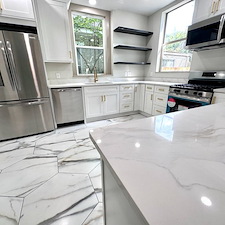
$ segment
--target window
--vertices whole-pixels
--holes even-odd
[[[160,72],[177,71],[189,71],[192,57],[192,53],[185,48],[186,44],[186,39],[188,26],[191,25],[194,7],[194,3],[195,2],[191,1],[166,13],[166,19],[164,33],[164,38],[163,45],[161,49]]]
[[[95,67],[98,74],[105,74],[105,62],[104,58],[105,54],[104,45],[104,18],[102,17],[93,16],[86,14],[72,13],[73,25],[74,36],[75,50],[76,59],[77,75],[90,75],[94,73]]]

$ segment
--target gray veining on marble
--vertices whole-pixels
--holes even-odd
[[[94,209],[98,202],[96,197],[94,193],[94,190],[89,179],[87,175],[69,174],[62,174],[60,173],[54,177],[28,196],[25,200],[21,217],[20,225],[31,224],[41,224],[39,225],[48,224],[75,224],[81,224],[84,220],[90,213]],[[37,217],[36,214],[42,215],[41,217]]]
[[[83,224],[84,225],[102,225],[104,224],[103,220],[104,222],[103,217],[103,204],[101,203],[99,203],[95,208],[90,215],[85,221]]]
[[[63,127],[51,132],[46,133],[13,140],[0,142],[0,225],[25,225],[35,225],[40,224],[45,225],[49,224],[60,225],[90,225],[103,225],[103,217],[102,200],[101,174],[100,165],[100,156],[89,137],[89,132],[98,127],[107,126],[116,123],[109,120],[104,120],[96,122]],[[120,122],[139,118],[142,115],[138,115],[131,118],[120,119]]]
[[[62,133],[64,134],[58,133],[53,133],[40,139],[36,142],[35,151],[34,153],[39,155],[57,155],[62,152],[70,148],[74,145],[76,144],[75,138],[73,133]]]
[[[23,200],[22,198],[8,197],[0,197],[0,224],[3,225],[17,225],[19,222],[20,215],[22,208]]]
[[[94,168],[89,174],[91,181],[96,193],[100,203],[101,201],[102,203],[102,187],[101,172],[101,164],[100,164]]]
[[[60,172],[75,173],[88,173],[99,164],[100,160],[100,156],[96,149],[92,147],[82,145],[78,145],[73,148],[58,155],[59,169]]]
[[[16,197],[20,196],[20,197],[28,195],[32,191],[49,179],[53,176],[58,172],[57,162],[57,158],[52,156],[51,157],[47,156],[35,156],[35,155],[26,158],[19,162],[14,164],[10,167],[4,169],[0,175],[1,184],[0,187],[0,195],[5,196],[12,196]]]

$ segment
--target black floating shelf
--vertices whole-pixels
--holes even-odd
[[[132,50],[144,51],[148,51],[153,50],[151,48],[141,47],[130,46],[124,45],[118,45],[113,48],[117,49],[121,49]]]
[[[114,62],[114,64],[125,64],[138,65],[150,65],[150,63],[142,62]]]
[[[118,32],[130,34],[145,36],[149,36],[153,34],[153,32],[146,31],[142,30],[132,29],[133,28],[119,27],[121,26],[118,27],[113,31]]]

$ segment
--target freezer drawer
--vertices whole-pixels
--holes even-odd
[[[82,89],[80,88],[65,88],[63,89],[52,89],[52,93],[54,109],[57,124],[69,123],[72,122],[83,121],[84,119],[83,103],[82,96]]]
[[[7,103],[0,103],[0,125],[1,123],[0,132],[0,141],[8,139],[20,137],[49,131],[54,129],[54,125],[52,113],[50,103],[48,98],[44,99],[36,99],[38,100],[20,102],[18,101]]]

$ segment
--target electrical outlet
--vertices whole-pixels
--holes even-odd
[[[55,73],[57,79],[61,78],[61,74],[58,72]]]

